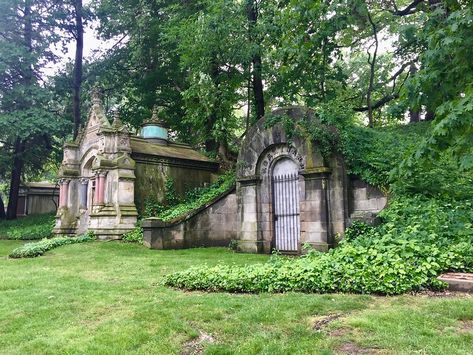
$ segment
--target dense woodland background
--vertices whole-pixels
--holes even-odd
[[[386,0],[382,1],[352,0],[319,1],[315,0],[99,0],[87,6],[80,0],[1,0],[0,5],[0,185],[0,218],[14,219],[20,182],[38,179],[53,179],[61,158],[61,148],[64,141],[75,138],[86,118],[91,88],[96,85],[103,89],[107,111],[118,111],[123,121],[136,129],[151,113],[154,106],[162,107],[161,113],[179,140],[204,150],[229,165],[235,161],[239,143],[250,125],[276,107],[295,104],[308,106],[316,110],[322,124],[336,126],[338,134],[316,127],[301,127],[323,146],[337,146],[337,140],[343,140],[342,149],[352,164],[355,174],[360,151],[369,154],[374,164],[386,164],[380,158],[386,153],[382,141],[403,140],[401,133],[413,130],[384,131],[380,145],[367,144],[366,136],[379,133],[379,128],[428,121],[419,126],[424,138],[415,140],[413,149],[388,152],[400,156],[399,164],[388,168],[408,185],[424,190],[438,185],[436,179],[441,168],[437,163],[448,156],[448,163],[470,173],[473,165],[473,1],[464,0]],[[105,55],[93,61],[83,60],[84,28],[88,23],[95,23],[101,39],[114,43]],[[64,47],[69,43],[75,44],[75,59],[55,75],[45,75],[45,68],[61,59],[53,49]],[[372,175],[371,182],[386,186],[389,176]],[[4,202],[8,201],[6,216],[2,215]]]

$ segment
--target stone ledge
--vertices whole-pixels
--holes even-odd
[[[439,276],[438,279],[447,283],[448,285],[448,289],[452,291],[459,291],[473,293],[473,273],[446,273]]]

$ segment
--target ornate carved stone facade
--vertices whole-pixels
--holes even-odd
[[[240,150],[237,174],[238,213],[237,219],[239,250],[253,252],[270,252],[276,245],[279,237],[286,252],[299,253],[305,242],[320,250],[326,250],[335,245],[335,234],[343,234],[353,212],[351,206],[374,205],[370,212],[376,213],[384,207],[386,199],[381,193],[369,201],[362,201],[361,191],[354,200],[350,181],[345,169],[343,157],[335,153],[325,159],[316,145],[308,139],[297,136],[289,138],[280,123],[267,129],[264,118],[249,130]],[[283,115],[297,121],[304,117],[315,120],[313,112],[301,107],[291,107],[274,111],[272,115]]]
[[[117,239],[135,227],[138,214],[137,207],[142,208],[146,199],[151,198],[156,201],[163,200],[165,179],[182,176],[186,177],[175,182],[180,193],[186,187],[199,186],[212,181],[218,168],[218,164],[185,145],[161,141],[157,144],[131,134],[116,115],[110,124],[103,110],[98,92],[95,92],[87,124],[75,141],[64,145],[64,156],[59,175],[60,196],[55,229],[55,234],[68,235],[82,234],[87,231],[93,231],[100,239]]]

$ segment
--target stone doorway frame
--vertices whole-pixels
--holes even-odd
[[[300,165],[301,215],[301,244],[308,243],[319,250],[326,250],[334,245],[334,235],[344,232],[348,207],[346,186],[347,178],[342,157],[335,154],[324,160],[319,149],[312,141],[298,136],[288,137],[281,123],[267,128],[263,117],[248,131],[240,151],[237,165],[238,227],[238,243],[240,251],[270,253],[274,234],[272,206],[271,177],[272,169],[276,161],[285,157],[292,159]],[[271,116],[279,115],[287,116],[296,121],[303,118],[316,119],[312,111],[302,107],[290,107],[273,111]]]

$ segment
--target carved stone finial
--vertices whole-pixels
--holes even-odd
[[[102,103],[102,91],[100,87],[98,86],[94,86],[92,89],[91,93],[92,99],[92,103],[95,105],[101,105]]]
[[[144,121],[144,124],[148,124],[158,125],[164,127],[167,125],[165,123],[160,116],[163,109],[159,106],[158,105],[154,105],[151,118]]]
[[[113,120],[112,127],[116,128],[120,128],[123,125],[120,118],[120,114],[118,108],[116,111],[115,109],[113,116]]]

